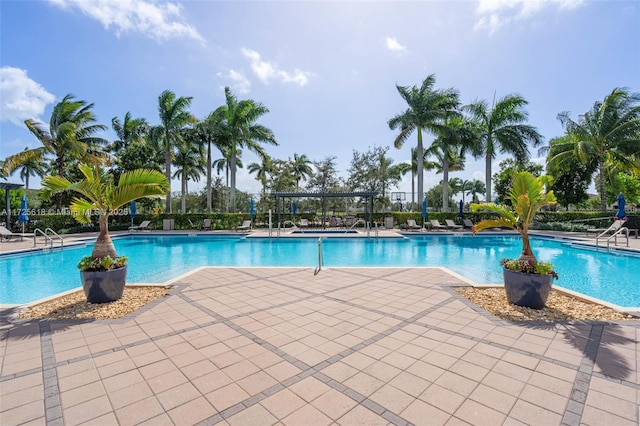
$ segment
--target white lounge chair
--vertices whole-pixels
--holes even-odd
[[[415,220],[413,219],[407,219],[407,229],[410,230],[420,230],[421,228],[421,226],[417,224]]]
[[[448,229],[456,230],[460,230],[464,227],[463,226],[455,224],[453,221],[454,220],[446,219],[445,222]]]
[[[595,233],[597,237],[598,236],[602,236],[604,234],[610,233],[614,233],[623,226],[624,221],[619,220],[615,220],[612,225],[607,228],[591,228],[586,230],[586,234],[588,235],[590,233]]]
[[[440,224],[438,220],[430,220],[431,227],[432,229],[443,230],[447,229],[447,226]]]
[[[0,226],[0,240],[10,240],[16,238],[20,238],[21,242],[22,241],[24,236],[33,236],[29,234],[14,233],[10,231],[10,230],[3,226]]]
[[[308,219],[301,218],[299,223],[299,227],[302,228],[307,228],[309,227],[309,223]]]
[[[132,231],[150,230],[149,227],[151,221],[149,220],[145,220],[138,225],[136,226],[132,226],[128,228],[131,232]]]
[[[200,229],[201,231],[212,230],[212,220],[210,219],[203,219],[203,221],[200,227]]]
[[[238,231],[247,231],[251,230],[251,220],[244,220],[242,224],[235,229]]]

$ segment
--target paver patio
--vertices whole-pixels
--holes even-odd
[[[637,425],[639,421],[639,322],[611,323],[509,323],[493,317],[457,294],[451,287],[467,283],[441,268],[326,268],[315,276],[311,268],[203,268],[175,282],[171,294],[118,321],[9,321],[7,309],[1,316],[0,424],[5,425],[32,424],[154,424],[304,425],[415,424],[464,424]]]

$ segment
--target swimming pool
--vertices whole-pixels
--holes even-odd
[[[318,238],[285,238],[275,239],[226,236],[151,235],[147,234],[114,238],[118,254],[130,257],[127,283],[164,282],[200,266],[290,266],[313,267],[317,265]],[[504,235],[448,235],[418,235],[405,238],[323,238],[324,266],[329,267],[411,267],[444,266],[480,284],[502,283],[502,272],[499,259],[517,257],[521,249],[520,236]],[[565,241],[532,237],[532,247],[539,260],[552,262],[560,275],[557,285],[621,306],[640,307],[640,256],[611,253],[573,246]],[[76,265],[80,258],[91,253],[92,245],[77,248],[67,248],[46,253],[0,256],[0,304],[25,303],[79,287],[80,279]]]

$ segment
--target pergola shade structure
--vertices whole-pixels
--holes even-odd
[[[24,185],[14,183],[0,182],[0,189],[5,189],[5,196],[6,226],[7,228],[11,229],[11,214],[10,195],[10,191],[20,189]]]
[[[270,195],[275,198],[276,204],[276,212],[278,225],[282,224],[281,215],[285,210],[284,206],[287,199],[311,198],[320,199],[322,202],[322,216],[326,217],[327,203],[328,198],[365,198],[365,220],[370,227],[373,222],[373,205],[374,197],[379,193],[375,192],[364,192],[272,192]],[[325,226],[324,221],[323,223],[323,229]]]

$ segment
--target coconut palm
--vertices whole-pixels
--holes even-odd
[[[92,110],[94,105],[81,100],[74,100],[73,95],[69,94],[54,106],[48,125],[30,118],[24,122],[26,126],[43,146],[26,150],[6,158],[3,167],[4,172],[8,175],[21,165],[33,161],[42,161],[49,155],[54,156],[52,171],[63,177],[70,160],[78,160],[83,161],[95,158],[102,157],[101,147],[107,144],[106,139],[95,137],[96,133],[107,129],[105,125],[97,124]],[[57,196],[57,205],[61,208],[61,198]]]
[[[441,168],[443,175],[443,211],[448,211],[449,189],[449,180],[448,175],[449,171],[463,170],[465,165],[465,156],[468,151],[477,155],[479,152],[478,139],[473,126],[470,122],[461,116],[456,114],[447,118],[442,126],[438,131],[438,135],[432,144],[426,151],[428,155],[434,155],[437,159],[436,168]]]
[[[300,185],[300,180],[305,180],[310,177],[313,172],[311,166],[312,163],[305,154],[299,155],[294,152],[294,156],[293,160],[290,160],[292,172],[296,181],[296,190],[299,191]]]
[[[62,176],[47,176],[42,180],[43,192],[43,198],[48,199],[53,195],[65,191],[72,191],[81,194],[72,200],[70,207],[71,212],[79,223],[91,223],[91,214],[97,212],[100,231],[92,252],[92,257],[103,257],[108,255],[115,259],[116,251],[108,231],[108,220],[110,215],[123,206],[139,198],[163,195],[168,187],[166,177],[160,172],[153,170],[141,169],[124,172],[120,177],[116,186],[112,173],[108,173],[97,161],[92,164],[79,164],[78,169],[85,178],[76,182],[72,182]]]
[[[260,163],[252,163],[248,165],[248,172],[251,174],[256,173],[256,180],[261,181],[263,196],[265,196],[267,187],[269,175],[273,173],[273,163],[271,157],[265,155]]]
[[[389,120],[388,124],[391,130],[401,129],[394,142],[396,148],[401,148],[413,131],[417,131],[417,152],[418,198],[422,198],[424,194],[423,189],[423,174],[424,158],[423,131],[437,133],[441,127],[443,120],[455,110],[459,103],[457,91],[452,88],[441,90],[434,89],[436,75],[432,74],[425,79],[420,87],[407,87],[396,85],[398,92],[408,105],[407,110]]]
[[[231,211],[235,213],[236,171],[238,158],[241,148],[245,147],[261,156],[266,155],[260,143],[266,143],[277,145],[272,131],[264,126],[256,124],[257,120],[269,111],[265,106],[252,100],[237,100],[228,87],[225,87],[225,95],[226,103],[213,112],[213,119],[216,123],[218,139],[228,150],[230,175],[231,180],[230,187],[230,197]]]
[[[160,124],[152,130],[154,134],[156,141],[162,145],[165,159],[165,174],[169,185],[166,196],[166,211],[171,212],[171,165],[174,155],[174,149],[180,144],[183,129],[189,124],[194,122],[195,120],[187,110],[191,103],[193,97],[177,97],[172,91],[166,90],[161,93],[158,99],[158,104]]]
[[[510,94],[500,99],[491,106],[484,100],[478,100],[463,108],[470,113],[478,134],[480,153],[475,156],[485,155],[485,161],[486,200],[491,200],[492,161],[498,153],[511,153],[518,159],[523,160],[529,157],[528,142],[537,147],[543,139],[534,126],[525,124],[528,118],[528,113],[523,109],[528,103],[522,96],[515,94]]]
[[[138,142],[142,140],[150,128],[145,118],[132,118],[131,113],[127,111],[122,122],[118,117],[112,117],[112,127],[118,139],[114,141],[110,144],[109,149],[112,152],[117,152],[134,142]]]
[[[47,168],[46,164],[42,158],[38,156],[26,156],[22,158],[22,162],[14,171],[20,170],[19,174],[22,181],[25,182],[25,189],[28,190],[29,188],[29,181],[31,176],[36,176],[43,177],[46,173]],[[29,149],[26,147],[25,151]]]
[[[578,158],[586,165],[588,170],[596,170],[598,174],[598,188],[600,195],[601,209],[606,211],[606,198],[605,179],[614,168],[638,171],[640,159],[640,94],[630,93],[627,89],[616,88],[602,101],[597,101],[589,111],[579,117],[578,121],[572,120],[568,112],[560,113],[558,117],[568,134],[572,136],[566,143],[560,143],[555,147],[561,151],[550,160],[562,163],[563,159]]]
[[[182,213],[186,213],[186,197],[188,193],[188,181],[191,179],[198,183],[201,175],[205,172],[204,154],[202,145],[197,145],[189,144],[189,139],[185,137],[185,141],[178,146],[178,150],[175,154],[173,163],[177,167],[171,178],[180,178],[181,182],[181,209]]]

